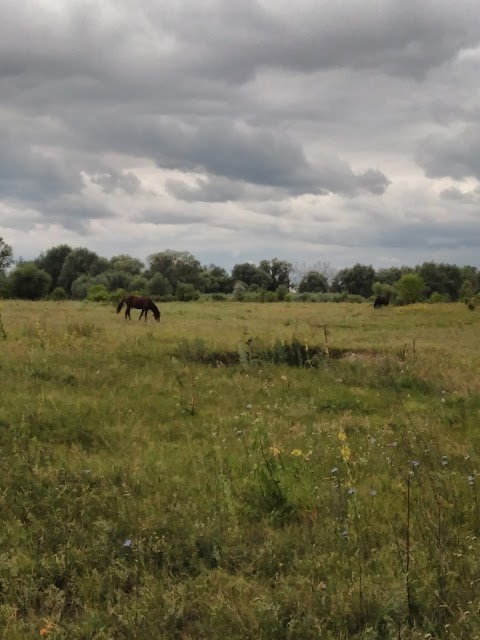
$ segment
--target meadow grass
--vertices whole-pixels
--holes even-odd
[[[1,302],[0,363],[2,401],[0,405],[0,637],[19,640],[41,636],[58,639],[299,639],[480,638],[480,507],[478,495],[480,443],[480,316],[460,304],[415,306],[374,310],[368,305],[328,304],[172,303],[161,305],[162,323],[126,321],[110,307],[88,303]]]

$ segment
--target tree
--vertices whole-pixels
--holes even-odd
[[[463,282],[461,270],[458,266],[442,263],[438,264],[433,262],[425,262],[418,269],[418,273],[422,278],[425,284],[425,295],[429,297],[436,292],[441,294],[448,295],[451,300],[458,300],[460,288]]]
[[[333,281],[332,286],[332,290],[339,293],[346,291],[351,294],[360,295],[366,298],[372,294],[372,288],[376,278],[375,271],[371,265],[367,266],[356,263],[353,267],[344,269],[338,272]]]
[[[317,271],[309,271],[301,280],[298,286],[298,292],[301,293],[307,292],[318,293],[325,293],[328,289],[328,283],[327,279],[324,274]]]
[[[175,290],[179,282],[192,284],[196,287],[201,286],[202,280],[202,267],[200,263],[191,253],[184,251],[168,250],[150,255],[148,259],[149,263],[149,269],[147,275],[150,279],[154,274],[158,273],[165,277],[169,282],[173,290]]]
[[[58,285],[63,287],[70,294],[73,283],[82,275],[91,276],[95,276],[107,270],[109,266],[109,261],[99,256],[95,253],[85,248],[78,248],[72,250],[66,257],[61,270],[58,280]]]
[[[193,301],[198,299],[200,295],[193,285],[191,284],[180,282],[177,286],[176,292],[176,296],[178,300],[187,302],[189,301]]]
[[[232,272],[232,277],[234,282],[239,281],[250,287],[253,285],[270,291],[272,279],[269,273],[252,263],[247,262],[245,263],[241,263],[234,266]]]
[[[258,268],[268,274],[270,280],[270,284],[268,290],[275,292],[280,285],[284,285],[289,290],[291,282],[291,278],[294,268],[290,262],[276,258],[271,259],[273,260],[262,260],[259,264]]]
[[[334,279],[338,271],[328,262],[318,260],[312,264],[308,264],[305,262],[295,262],[293,268],[291,279],[291,285],[298,288],[299,284],[309,272],[314,272],[319,273],[324,276],[327,282],[328,286],[330,286]]]
[[[52,279],[48,273],[40,269],[33,263],[25,263],[16,267],[9,276],[12,296],[16,298],[34,300],[43,298],[49,293]]]
[[[148,281],[147,286],[148,294],[156,296],[171,295],[173,291],[172,285],[168,279],[160,273],[155,273],[152,278]]]
[[[470,299],[474,294],[474,288],[470,279],[465,279],[460,289],[459,294],[459,298],[461,301],[465,301],[470,300]]]
[[[204,281],[204,291],[207,293],[222,293],[227,294],[233,292],[234,279],[228,275],[227,271],[223,268],[213,264],[205,267],[202,274]]]
[[[92,285],[91,278],[88,274],[84,274],[80,276],[72,283],[70,292],[72,297],[79,300],[84,299],[87,297],[89,287]]]
[[[394,267],[382,268],[376,271],[376,280],[380,283],[384,284],[393,285],[406,273],[412,273],[415,269],[405,266],[400,267]]]
[[[478,279],[479,275],[475,266],[468,266],[461,267],[460,272],[461,270],[462,283],[466,280],[470,281],[472,285],[474,293],[478,290],[479,284]]]
[[[13,251],[11,246],[6,243],[2,237],[0,237],[0,272],[4,272],[10,267],[13,262]]]
[[[140,275],[144,269],[144,265],[142,261],[126,254],[119,254],[121,255],[114,256],[109,260],[111,270],[114,271],[126,272],[132,276]]]
[[[424,282],[420,275],[413,273],[408,274],[404,274],[396,284],[394,285],[397,296],[397,302],[404,304],[412,304],[420,301],[421,300],[426,287]]]
[[[391,303],[395,295],[395,289],[393,285],[383,282],[375,282],[372,288],[373,292],[376,297],[380,296],[386,299]]]
[[[41,253],[35,261],[34,261],[37,267],[49,273],[52,279],[51,290],[55,289],[58,284],[58,280],[64,263],[67,256],[71,253],[72,249],[69,245],[63,244],[61,245],[55,246]]]
[[[140,275],[136,275],[130,280],[126,289],[130,292],[142,292],[142,293],[147,291],[148,282],[145,277]]]

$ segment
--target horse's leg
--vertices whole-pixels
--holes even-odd
[[[125,317],[127,320],[127,318],[131,320],[130,311],[130,307],[127,306],[127,308],[125,313]]]
[[[144,309],[144,319],[146,323],[147,319],[148,309]]]
[[[144,309],[142,309],[139,317],[139,321],[141,320],[142,316],[144,313]]]

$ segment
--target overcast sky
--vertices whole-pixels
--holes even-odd
[[[478,2],[471,0],[228,0],[0,0],[0,235],[13,246],[16,257],[30,258],[49,247],[63,242],[92,249],[106,256],[127,252],[144,259],[151,253],[169,248],[190,251],[203,262],[231,267],[238,262],[276,257],[307,262],[326,261],[339,268],[361,261],[378,267],[435,260],[480,266],[480,14]]]

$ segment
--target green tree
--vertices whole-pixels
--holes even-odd
[[[88,289],[92,284],[90,275],[84,274],[80,276],[72,283],[70,292],[72,297],[79,300],[87,299]]]
[[[301,280],[298,286],[298,292],[301,293],[307,292],[318,293],[324,293],[328,291],[328,282],[327,277],[323,274],[317,271],[309,271]]]
[[[154,296],[158,296],[171,295],[173,291],[172,285],[168,279],[160,273],[155,273],[152,278],[148,281],[147,285],[147,289],[149,294]]]
[[[418,302],[422,299],[426,287],[424,282],[420,275],[413,273],[408,274],[404,274],[396,284],[394,285],[397,296],[397,302],[404,304],[412,304]]]
[[[460,289],[459,294],[459,299],[462,301],[470,300],[470,299],[474,294],[474,288],[470,279],[465,279]]]
[[[459,295],[462,282],[462,274],[459,266],[442,263],[425,262],[418,269],[418,273],[422,278],[425,284],[425,293],[426,297],[430,297],[432,293],[438,293],[449,296],[451,300],[458,300]]]
[[[336,274],[332,284],[332,291],[340,293],[345,291],[351,294],[359,295],[368,298],[372,293],[372,289],[373,285],[376,280],[376,276],[374,268],[370,265],[368,266],[357,263],[353,267],[343,269]]]
[[[2,237],[0,237],[0,272],[4,272],[13,262],[13,251],[11,246],[6,243]]]
[[[85,248],[78,248],[72,250],[66,257],[61,270],[58,280],[58,285],[63,286],[67,293],[71,293],[73,283],[82,275],[89,276],[96,276],[108,270],[109,264],[108,260],[99,256],[95,253]]]
[[[233,292],[234,279],[228,275],[227,271],[223,268],[214,264],[210,264],[209,266],[205,267],[203,272],[204,284],[204,291],[207,293],[222,293],[227,294]]]
[[[415,269],[405,266],[400,267],[394,267],[382,268],[376,271],[376,280],[383,284],[394,285],[401,277],[407,273],[412,273]]]
[[[269,273],[252,263],[247,262],[245,263],[241,263],[234,266],[232,272],[232,277],[235,282],[243,282],[248,287],[254,286],[270,290],[272,283],[272,279]]]
[[[478,290],[479,286],[479,275],[476,267],[467,265],[468,266],[461,267],[460,272],[461,270],[462,284],[466,280],[470,281],[472,285],[473,290],[474,294]]]
[[[394,286],[384,282],[375,282],[372,288],[373,294],[376,296],[382,296],[386,298],[391,302],[395,295],[395,290]]]
[[[142,261],[129,255],[125,254],[119,254],[121,255],[114,256],[109,260],[111,270],[114,271],[126,272],[132,276],[140,275],[144,270],[144,265]]]
[[[147,292],[148,285],[148,281],[143,275],[137,275],[131,278],[126,289],[131,292]]]
[[[263,271],[269,276],[270,280],[269,291],[276,291],[280,285],[284,285],[289,291],[291,283],[291,277],[294,271],[294,267],[290,262],[276,258],[269,260],[262,260],[259,264],[258,268]]]
[[[51,276],[45,271],[40,269],[33,263],[24,263],[16,267],[9,276],[12,296],[15,298],[35,300],[43,298],[49,293],[51,284]]]
[[[177,288],[178,283],[182,282],[192,284],[196,287],[201,286],[203,282],[202,275],[203,270],[201,264],[191,253],[184,251],[168,250],[150,255],[148,259],[149,263],[149,268],[146,276],[150,278],[155,274],[158,273],[168,280],[173,291]]]
[[[55,246],[41,253],[35,261],[36,266],[50,274],[52,281],[51,288],[52,290],[56,288],[58,284],[58,280],[64,263],[67,256],[71,253],[72,249],[69,245],[63,244],[61,245]]]

